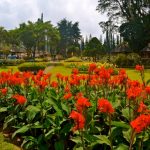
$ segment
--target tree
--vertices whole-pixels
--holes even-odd
[[[81,37],[80,33],[79,24],[78,22],[72,23],[72,22],[65,19],[62,20],[57,24],[59,32],[60,32],[61,39],[59,44],[59,48],[62,49],[64,49],[67,54],[67,51],[68,47],[72,46],[73,45],[79,47],[79,43],[78,43]]]
[[[86,48],[84,52],[84,55],[90,57],[94,58],[93,59],[93,61],[97,61],[97,59],[99,56],[99,55],[104,53],[104,49],[101,42],[95,37],[93,37],[86,46]]]
[[[106,11],[110,21],[111,20],[117,21],[120,20],[124,22],[121,22],[120,30],[119,30],[121,34],[124,38],[129,44],[133,49],[137,49],[140,50],[144,45],[150,41],[150,25],[149,27],[150,21],[150,4],[149,0],[106,0],[99,0],[98,3],[97,10],[102,13],[106,13]],[[138,42],[139,45],[137,46],[136,44],[138,40],[139,44]],[[145,38],[143,40],[143,34]],[[131,38],[135,37],[134,38],[134,39]],[[142,33],[141,31],[142,29]]]

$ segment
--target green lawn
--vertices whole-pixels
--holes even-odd
[[[3,135],[0,131],[0,150],[19,150],[21,149],[16,146],[12,144],[5,140],[4,139]]]
[[[0,68],[0,72],[3,71],[13,70],[14,72],[18,71],[18,67],[16,66],[1,66]]]
[[[134,69],[128,69],[130,68],[126,69],[127,73],[130,79],[131,78],[133,80],[140,80],[141,81],[140,73]],[[145,76],[145,80],[146,82],[149,78],[150,80],[150,69],[145,69],[145,74],[144,72]]]

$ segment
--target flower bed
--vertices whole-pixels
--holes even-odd
[[[3,132],[8,132],[10,136],[20,144],[23,149],[42,149],[46,150],[51,149],[59,150],[72,149],[78,149],[83,148],[83,150],[92,149],[113,149],[117,150],[122,149],[149,149],[149,137],[150,133],[149,129],[150,123],[150,86],[144,80],[144,70],[143,66],[136,65],[136,69],[141,76],[143,83],[129,79],[124,69],[120,69],[115,76],[113,68],[97,67],[96,64],[90,64],[88,68],[88,74],[80,75],[78,69],[73,69],[71,76],[63,76],[60,72],[56,76],[58,81],[51,81],[51,74],[45,74],[40,70],[35,76],[30,72],[19,72],[13,73],[9,71],[0,73],[0,118],[3,125]]]

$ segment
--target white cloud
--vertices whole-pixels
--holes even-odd
[[[65,18],[69,20],[74,22],[78,21],[79,22],[79,26],[81,30],[82,35],[86,36],[87,35],[89,36],[90,33],[94,36],[100,37],[99,36],[101,33],[100,27],[99,27],[98,23],[103,20],[106,20],[106,16],[101,15],[96,11],[96,7],[98,3],[98,0],[0,0],[0,26],[3,26],[9,29],[17,27],[20,23],[30,20],[35,22],[42,12],[44,13],[44,19],[46,20],[50,20],[55,26],[61,19]]]

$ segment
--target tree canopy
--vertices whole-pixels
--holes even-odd
[[[98,0],[98,3],[97,10],[102,13],[107,13],[109,20],[113,21],[114,24],[120,22],[121,26],[120,24],[119,30],[120,34],[124,39],[124,40],[128,42],[130,46],[133,50],[141,50],[144,46],[148,45],[147,44],[150,40],[150,25],[149,27],[150,21],[150,1],[148,0]]]

